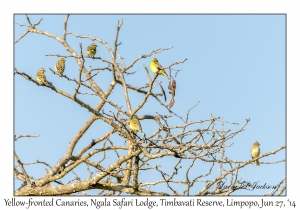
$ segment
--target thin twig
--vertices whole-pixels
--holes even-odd
[[[14,153],[14,157],[15,155],[16,160],[18,163],[21,169],[23,174],[25,177],[25,178],[27,185],[30,185],[31,184],[29,178],[25,169],[21,161],[17,155],[15,151]]]
[[[36,138],[40,136],[40,135],[35,136],[33,135],[19,135],[17,138],[15,135],[14,141],[16,141],[21,138]]]
[[[66,40],[67,30],[67,25],[68,19],[70,15],[71,14],[67,14],[66,18],[64,22],[64,28],[63,26],[64,30],[63,39]]]

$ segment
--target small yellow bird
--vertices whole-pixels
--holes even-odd
[[[61,78],[63,74],[65,69],[65,60],[66,62],[65,58],[62,58],[58,60],[55,65],[55,69],[57,73],[58,73]]]
[[[97,45],[94,43],[92,43],[92,44],[88,46],[86,52],[89,57],[94,57],[96,53],[96,49]]]
[[[140,123],[137,116],[135,114],[130,121],[130,123],[129,128],[133,131],[137,131],[143,133],[142,130]]]
[[[252,159],[257,158],[260,154],[260,150],[259,145],[260,145],[257,141],[255,142],[254,143],[250,152],[251,152],[251,155]],[[259,166],[260,165],[258,160],[256,160],[255,163],[256,166]]]
[[[168,78],[168,75],[167,74],[158,61],[157,58],[153,58],[151,64],[150,62],[150,67],[151,71],[155,74],[157,73],[158,75],[162,75]]]
[[[49,84],[46,79],[46,77],[44,73],[46,70],[44,68],[40,68],[37,73],[36,76],[36,80],[38,83],[42,83],[46,85],[50,85]]]

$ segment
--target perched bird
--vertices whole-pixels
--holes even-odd
[[[88,46],[86,52],[89,57],[94,57],[96,53],[96,49],[97,45],[94,43],[92,43],[92,44]]]
[[[165,71],[159,63],[157,59],[158,58],[153,58],[151,63],[150,64],[151,71],[155,74],[157,73],[158,75],[162,75],[168,78],[168,76]]]
[[[46,79],[46,77],[44,73],[46,70],[44,68],[40,68],[37,73],[36,76],[36,80],[38,83],[42,83],[46,85],[50,85],[49,84]]]
[[[135,114],[130,121],[130,125],[129,126],[132,131],[138,131],[142,133],[143,133],[142,130],[140,123],[137,116]]]
[[[259,145],[260,145],[257,141],[255,142],[254,143],[250,152],[251,152],[251,155],[252,159],[257,158],[260,154],[260,150]],[[256,166],[259,166],[260,165],[258,160],[256,160],[255,163]]]
[[[57,73],[58,73],[61,78],[63,74],[65,69],[65,60],[66,62],[65,58],[62,58],[58,60],[55,65],[55,69]]]

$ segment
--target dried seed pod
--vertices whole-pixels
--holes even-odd
[[[171,83],[170,83],[169,83],[168,88],[172,93],[173,87]]]
[[[172,97],[171,101],[170,99],[169,108],[171,109],[175,102],[174,97]]]

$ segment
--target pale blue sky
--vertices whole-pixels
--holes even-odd
[[[239,123],[239,126],[226,124],[225,129],[238,130],[245,122],[245,118],[251,118],[250,122],[243,132],[228,142],[233,144],[228,150],[229,157],[235,160],[250,160],[250,147],[256,141],[260,142],[261,153],[270,152],[285,144],[285,15],[71,15],[68,24],[68,30],[79,35],[88,35],[100,38],[112,46],[115,36],[117,21],[123,18],[124,22],[119,37],[122,44],[119,48],[119,54],[126,59],[124,64],[128,65],[141,54],[147,54],[158,48],[165,48],[173,46],[173,49],[140,61],[131,69],[138,72],[128,80],[138,86],[148,82],[143,65],[148,66],[153,57],[157,57],[163,67],[174,62],[189,59],[184,63],[175,67],[182,70],[176,78],[178,88],[176,92],[175,104],[172,110],[178,114],[185,117],[187,110],[200,100],[199,105],[194,109],[190,117],[192,121],[210,118],[210,115],[223,117],[227,121]],[[53,165],[61,158],[72,138],[90,115],[88,111],[66,98],[47,88],[38,86],[17,75],[15,79],[15,135],[23,134],[40,135],[39,139],[19,139],[15,145],[15,150],[23,162],[44,161]],[[47,78],[58,88],[70,93],[74,91],[74,84],[51,73],[57,58],[44,55],[51,54],[69,55],[63,47],[53,39],[37,34],[29,34],[15,45],[15,67],[20,71],[35,77],[38,68],[45,67]],[[250,165],[240,170],[239,175],[244,175],[246,181],[264,183],[275,185],[280,182],[285,174],[285,162],[276,164],[263,164],[259,167]],[[43,18],[42,22],[37,28],[62,37],[65,15],[30,15],[32,24]],[[111,128],[97,121],[80,141],[75,149],[75,154],[85,145]],[[137,115],[154,114],[168,114],[168,111],[150,102],[139,111]],[[69,34],[67,39],[71,47],[79,53],[79,43],[81,42],[84,49],[93,41],[86,39],[78,39]],[[67,58],[65,74],[72,78],[78,78],[78,67],[73,59]],[[39,177],[45,175],[44,165],[26,166],[29,173]],[[285,150],[265,158],[260,161],[267,162],[285,159]],[[110,82],[110,74],[103,73],[95,80],[105,88]],[[123,93],[119,86],[111,97],[119,104],[124,104]],[[97,55],[109,60],[109,55],[105,47],[98,43]],[[256,195],[266,193],[270,190],[257,190],[253,191],[238,191],[237,195]],[[74,171],[84,179],[88,177],[86,166],[82,166]],[[141,121],[145,133],[149,135],[155,130],[145,121]],[[133,107],[137,106],[142,97],[138,94],[131,94]],[[16,40],[27,28],[16,25],[15,34]],[[85,96],[79,97],[94,106],[98,100]],[[22,15],[15,15],[15,22],[26,23],[26,18]],[[163,77],[158,77],[167,91],[167,79]],[[175,116],[170,122],[174,125],[181,123]],[[173,158],[165,158],[173,166],[177,159]],[[161,175],[151,173],[152,182]],[[95,66],[95,61],[87,60],[86,64]],[[16,181],[15,188],[20,187],[20,181]],[[150,178],[142,175],[140,179],[147,180]],[[199,170],[204,167],[199,161]],[[99,67],[105,67],[99,61]],[[119,145],[124,145],[123,139]],[[271,177],[269,172],[273,172]]]

